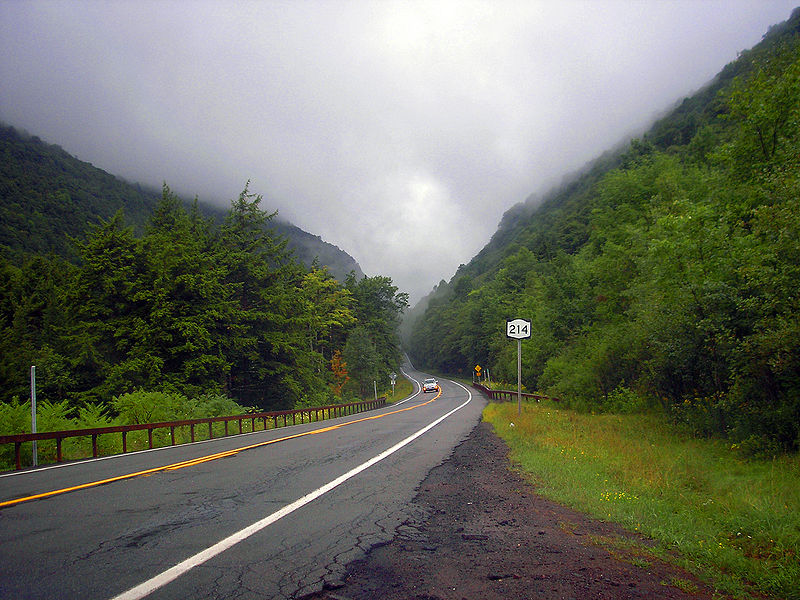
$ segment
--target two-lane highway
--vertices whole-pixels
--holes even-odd
[[[441,380],[440,394],[420,393],[384,409],[328,421],[8,475],[0,477],[0,598],[162,599],[171,598],[292,598],[320,589],[325,581],[337,581],[346,565],[376,543],[388,541],[407,516],[407,505],[429,470],[442,462],[478,422],[484,402],[458,383]],[[409,376],[418,382],[426,375],[409,370]]]

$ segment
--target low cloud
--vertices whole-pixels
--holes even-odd
[[[120,2],[7,2],[0,4],[0,119],[22,127],[115,174],[157,187],[164,180],[177,192],[222,204],[237,196],[247,180],[281,216],[352,253],[368,274],[387,274],[416,300],[474,255],[490,239],[503,212],[532,193],[540,193],[633,131],[643,129],[658,111],[703,85],[740,51],[757,43],[770,25],[789,18],[792,2],[749,1],[385,2],[309,0],[298,2]]]

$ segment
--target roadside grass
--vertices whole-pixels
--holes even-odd
[[[559,408],[551,403],[525,403],[519,416],[516,403],[489,403],[483,417],[511,447],[511,458],[535,483],[540,494],[603,520],[617,522],[658,542],[652,553],[689,570],[723,593],[742,598],[765,595],[772,598],[800,599],[800,456],[785,456],[770,460],[742,459],[721,441],[694,438],[676,431],[658,415],[589,415]]]
[[[385,393],[388,402],[393,403],[404,399],[412,394],[414,390],[414,386],[411,381],[402,375],[399,375],[396,380],[394,394],[392,394],[391,386]]]

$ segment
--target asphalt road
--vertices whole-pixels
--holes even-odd
[[[0,503],[199,458],[234,449],[324,429],[206,461],[102,484],[0,508],[0,599],[78,598],[92,600],[217,598],[221,599],[292,598],[316,591],[342,577],[346,563],[362,556],[373,545],[391,540],[395,528],[408,517],[409,503],[427,473],[442,462],[479,422],[484,401],[456,382],[440,381],[441,395],[418,393],[404,401],[380,410],[317,423],[8,475],[0,477]],[[426,375],[409,369],[410,378],[420,381]]]

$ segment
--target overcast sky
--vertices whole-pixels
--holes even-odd
[[[70,1],[0,0],[0,120],[28,131],[109,172],[156,187],[165,181],[178,193],[227,206],[251,179],[250,190],[264,195],[264,207],[353,255],[368,275],[387,275],[416,301],[442,279],[450,279],[460,263],[466,263],[490,240],[504,211],[533,193],[537,195],[617,142],[643,129],[658,113],[706,83],[741,51],[757,43],[770,25],[788,19],[796,0],[483,1],[303,1]]]

